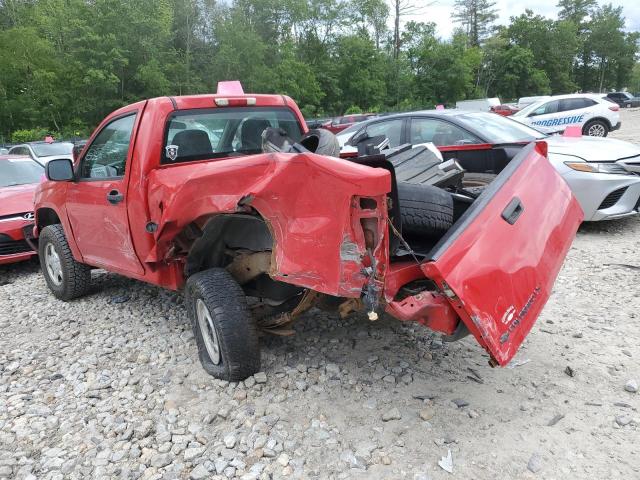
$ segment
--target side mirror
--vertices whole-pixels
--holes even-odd
[[[73,164],[70,159],[55,159],[48,162],[46,166],[46,176],[48,180],[55,181],[71,181],[74,179]]]

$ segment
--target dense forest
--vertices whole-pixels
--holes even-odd
[[[396,111],[430,107],[438,103],[451,104],[460,99],[494,96],[507,100],[529,95],[620,89],[640,90],[640,71],[637,61],[639,32],[625,32],[623,8],[597,4],[597,0],[559,0],[557,21],[529,12],[511,18],[507,26],[496,26],[495,4],[488,0],[456,0],[451,21],[458,25],[452,38],[438,38],[435,23],[417,23],[410,18],[429,18],[429,2],[403,0],[0,0],[0,142],[41,136],[47,130],[63,136],[86,135],[107,112],[142,98],[216,91],[217,80],[241,79],[246,91],[286,93],[294,98],[307,116],[337,115],[349,111]]]

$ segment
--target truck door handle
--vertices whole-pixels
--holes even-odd
[[[508,224],[514,225],[523,212],[524,211],[524,207],[521,201],[518,197],[514,197],[503,211],[501,216]]]
[[[107,201],[113,205],[115,205],[123,201],[124,197],[124,195],[117,190],[111,190],[107,195]]]

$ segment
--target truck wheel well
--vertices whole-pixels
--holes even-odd
[[[193,224],[185,229],[180,236],[179,243],[186,247],[186,240],[192,238],[185,265],[185,277],[188,278],[201,271],[216,268],[225,268],[243,289],[246,295],[266,302],[261,308],[261,313],[256,313],[257,317],[267,316],[287,311],[299,304],[304,289],[296,286],[272,279],[270,273],[272,266],[272,253],[275,248],[273,237],[267,222],[261,216],[245,214],[224,214],[214,216],[207,220],[203,227],[199,228]]]
[[[272,252],[274,245],[273,237],[266,222],[259,216],[244,214],[223,214],[211,217],[198,232],[186,231],[180,236],[197,237],[190,247],[185,267],[185,276],[188,277],[202,270],[217,267],[226,267],[228,262],[227,250],[242,250],[254,252]],[[190,229],[198,228],[192,225]]]
[[[47,208],[42,208],[37,211],[37,222],[38,230],[40,231],[47,226],[61,223],[60,219],[57,214],[53,209]]]

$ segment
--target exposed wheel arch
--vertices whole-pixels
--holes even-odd
[[[187,278],[196,273],[206,269],[224,267],[225,253],[226,248],[243,249],[255,252],[273,251],[274,245],[273,236],[266,221],[261,216],[245,214],[219,214],[208,219],[200,231],[194,234],[200,234],[191,245],[185,266],[185,274]],[[185,231],[182,235],[193,236],[192,232]]]
[[[252,315],[262,325],[263,320],[288,312],[294,311],[303,298],[304,289],[294,285],[275,280],[270,276],[272,256],[275,246],[274,239],[268,224],[260,215],[242,214],[219,214],[208,219],[201,229],[194,225],[182,231],[180,243],[189,238],[196,238],[189,249],[185,266],[185,276],[188,280],[206,271],[223,270],[242,288],[246,296],[254,299],[251,307]],[[277,326],[268,328],[277,329]]]
[[[40,231],[47,226],[51,225],[60,224],[61,220],[55,210],[48,208],[43,207],[43,208],[38,209],[36,213],[38,230]]]

